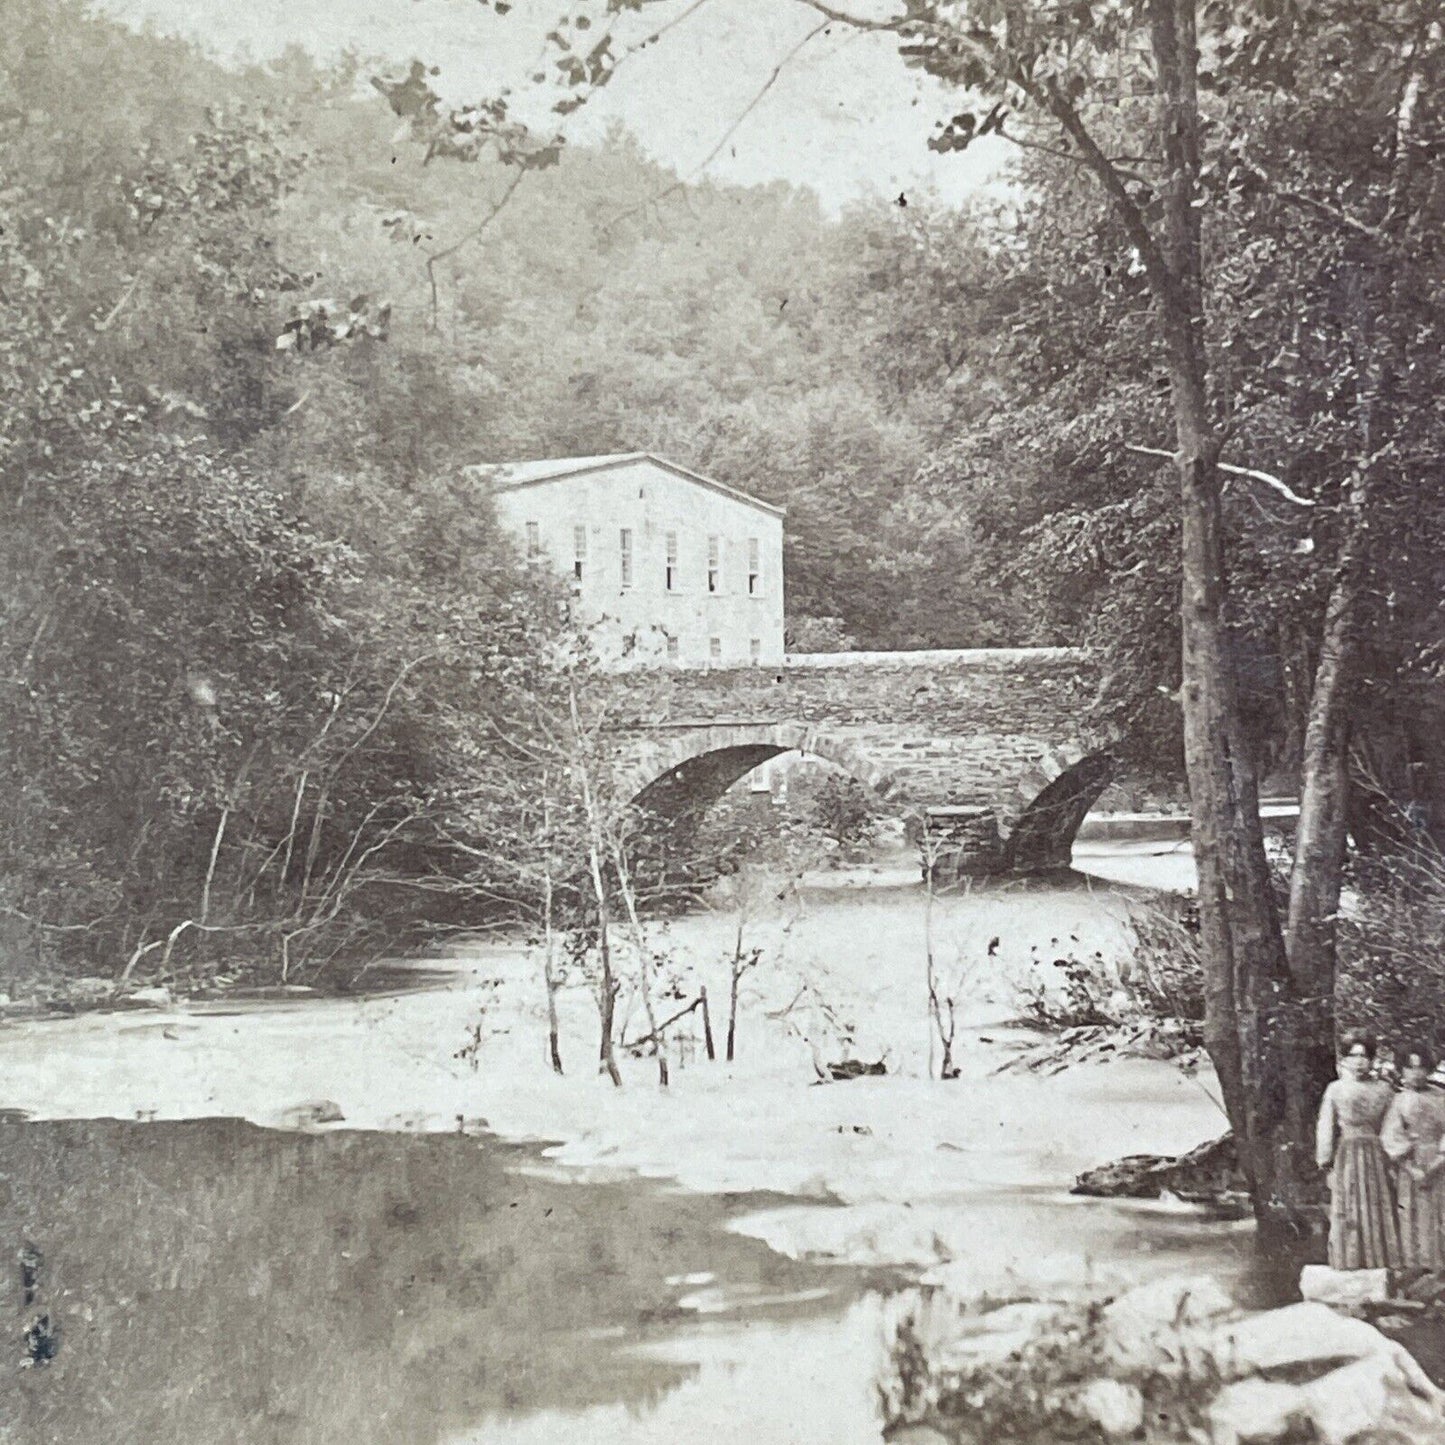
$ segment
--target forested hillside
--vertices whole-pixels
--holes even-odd
[[[862,646],[952,646],[1032,639],[1038,632],[1029,606],[1006,603],[986,578],[970,509],[952,496],[914,486],[920,468],[991,395],[987,355],[973,355],[956,322],[915,332],[897,325],[898,285],[942,247],[985,276],[985,246],[965,220],[877,208],[828,221],[811,195],[781,186],[743,190],[678,182],[618,133],[606,148],[568,148],[555,168],[530,173],[481,235],[475,234],[510,185],[503,166],[425,160],[422,148],[396,136],[387,108],[343,86],[301,116],[311,159],[284,211],[285,245],[336,285],[362,289],[393,304],[388,345],[340,355],[285,431],[288,460],[305,470],[381,468],[400,485],[453,471],[465,462],[650,449],[788,506],[788,605],[802,637],[828,635],[809,622],[832,617]]]
[[[109,971],[189,948],[310,960],[395,945],[510,888],[494,845],[507,812],[488,739],[535,712],[561,613],[544,580],[523,573],[461,467],[474,462],[649,448],[786,506],[789,624],[795,648],[1088,643],[1109,653],[1109,682],[1098,703],[1155,766],[1177,767],[1179,753],[1178,528],[1170,478],[1169,380],[1137,249],[1069,157],[1026,151],[1005,199],[960,214],[908,199],[831,216],[803,189],[723,187],[663,170],[621,132],[520,169],[488,150],[464,160],[428,146],[397,97],[420,80],[359,61],[328,71],[299,53],[247,70],[221,68],[184,44],[94,18],[78,3],[0,3],[0,307],[0,566],[4,571],[0,904],[15,956],[53,955]],[[1386,804],[1439,797],[1439,667],[1438,327],[1428,284],[1400,291],[1395,389],[1371,414],[1390,465],[1368,498],[1373,557],[1361,563],[1350,477],[1374,334],[1353,239],[1325,213],[1265,198],[1226,145],[1210,174],[1209,346],[1231,410],[1224,519],[1233,573],[1231,629],[1265,769],[1289,780],[1301,755],[1326,606],[1347,575],[1364,639],[1356,757]],[[1325,90],[1310,114],[1270,108],[1248,144],[1305,190],[1349,174],[1378,189],[1376,133],[1337,124],[1354,106],[1382,127],[1385,101]],[[1406,238],[1422,278],[1437,265],[1426,204]]]

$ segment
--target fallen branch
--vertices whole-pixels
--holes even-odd
[[[700,996],[658,1025],[653,1031],[634,1041],[621,1040],[620,1047],[627,1051],[633,1051],[655,1042],[663,1042],[666,1030],[674,1023],[701,1007],[707,1006],[705,990]]]

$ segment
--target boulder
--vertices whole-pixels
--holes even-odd
[[[1303,1299],[1348,1310],[1357,1309],[1365,1305],[1384,1303],[1390,1298],[1388,1272],[1383,1269],[1341,1271],[1326,1266],[1310,1265],[1303,1268],[1300,1279],[1300,1289]]]
[[[1143,1425],[1144,1403],[1140,1390],[1132,1384],[1104,1378],[1091,1380],[1080,1392],[1075,1402],[1075,1409],[1080,1416],[1091,1421],[1110,1439],[1133,1436]]]
[[[1366,1323],[1339,1315],[1313,1302],[1259,1314],[1218,1333],[1221,1366],[1237,1374],[1248,1368],[1262,1371],[1305,1370],[1352,1354],[1356,1357],[1301,1384],[1254,1378],[1237,1379],[1218,1394],[1208,1410],[1212,1445],[1256,1445],[1295,1436],[1306,1426],[1321,1445],[1342,1445],[1362,1435],[1407,1439],[1422,1445],[1445,1445],[1445,1397],[1406,1350]]]
[[[1391,1435],[1423,1445],[1436,1445],[1445,1440],[1445,1395],[1433,1385],[1404,1347],[1391,1344],[1388,1350],[1363,1358],[1323,1376],[1301,1389],[1320,1445],[1341,1445],[1367,1431],[1376,1438]]]
[[[1301,1387],[1246,1378],[1228,1386],[1211,1403],[1207,1415],[1210,1438],[1214,1445],[1263,1445],[1297,1433],[1310,1417],[1310,1406]]]
[[[1210,1337],[1209,1352],[1223,1379],[1239,1379],[1247,1375],[1287,1372],[1305,1378],[1322,1373],[1333,1364],[1360,1359],[1395,1348],[1378,1329],[1360,1319],[1345,1316],[1318,1302],[1303,1302],[1230,1322],[1216,1329]]]
[[[173,1006],[174,996],[169,988],[162,986],[149,986],[133,990],[124,996],[127,1002],[164,1009]]]
[[[1233,1300],[1210,1276],[1170,1277],[1130,1290],[1113,1301],[1103,1311],[1102,1324],[1105,1357],[1122,1373],[1157,1371],[1180,1374],[1188,1368],[1191,1361],[1209,1353],[1210,1332],[1224,1319],[1238,1313]]]
[[[333,1101],[322,1099],[302,1103],[282,1111],[277,1119],[278,1128],[309,1129],[332,1123],[343,1122],[345,1117],[339,1105]]]
[[[844,1060],[836,1063],[829,1062],[826,1066],[828,1081],[848,1081],[862,1077],[885,1076],[888,1071],[885,1059],[872,1062],[857,1060]]]
[[[1245,1186],[1232,1136],[1228,1133],[1179,1156],[1133,1155],[1079,1174],[1070,1192],[1084,1196],[1156,1199],[1167,1193],[1189,1202],[1234,1208]]]
[[[1076,1178],[1070,1193],[1090,1197],[1158,1199],[1164,1187],[1160,1176],[1176,1163],[1176,1156],[1145,1154],[1127,1156],[1085,1171]]]

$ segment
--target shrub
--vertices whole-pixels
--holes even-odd
[[[878,1387],[886,1437],[912,1426],[926,1426],[959,1445],[987,1442],[992,1445],[1035,1445],[1043,1440],[1058,1445],[1101,1440],[1100,1427],[1079,1402],[1086,1386],[1119,1376],[1105,1354],[1099,1304],[1062,1307],[1054,1319],[1007,1358],[959,1359],[957,1345],[958,1316],[927,1294],[896,1329],[888,1367]],[[1133,1375],[1145,1408],[1141,1437],[1156,1444],[1197,1439],[1215,1383],[1207,1377],[1174,1379],[1160,1373],[1142,1372]]]
[[[1192,1025],[1202,1021],[1204,1014],[1203,968],[1199,952],[1197,915],[1191,902],[1176,908],[1162,902],[1136,909],[1130,919],[1135,942],[1131,954],[1115,968],[1097,951],[1083,958],[1072,948],[1062,949],[1045,968],[1035,949],[1028,968],[1013,979],[1024,1014],[1033,1023],[1048,1029],[1085,1028],[1177,1020]]]
[[[1445,1049],[1445,859],[1425,848],[1373,863],[1368,879],[1360,880],[1353,900],[1343,912],[1339,927],[1335,1022],[1340,1030],[1359,1029],[1402,1044],[1416,1043],[1433,1050],[1438,1058]]]
[[[859,847],[871,841],[877,828],[878,812],[876,801],[864,784],[847,775],[830,774],[821,781],[809,803],[808,822],[812,828],[845,849]]]
[[[1204,1017],[1204,970],[1200,949],[1197,905],[1190,899],[1177,904],[1156,903],[1134,909],[1131,920],[1135,941],[1134,953],[1121,973],[1121,981],[1147,1016],[1201,1022]]]

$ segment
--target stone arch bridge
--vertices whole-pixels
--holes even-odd
[[[1040,871],[1067,865],[1080,821],[1115,773],[1114,738],[1090,729],[1087,716],[1097,687],[1097,671],[1088,653],[1078,649],[1051,648],[793,655],[781,668],[623,673],[614,677],[607,724],[615,738],[623,786],[645,811],[666,825],[697,818],[744,774],[773,757],[793,749],[831,762],[865,783],[904,815],[924,820],[941,870],[976,874]]]

